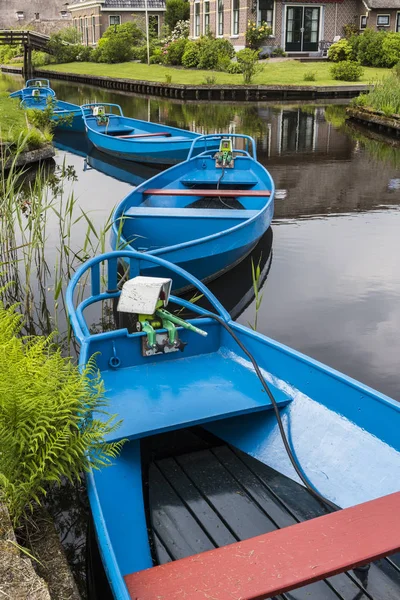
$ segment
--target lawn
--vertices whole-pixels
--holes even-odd
[[[19,108],[20,99],[10,99],[8,93],[4,92],[0,92],[0,139],[6,140],[13,139],[15,135],[26,127],[26,119],[25,112]]]
[[[207,84],[205,78],[215,76],[215,84],[225,84],[238,85],[242,84],[242,76],[213,71],[167,67],[159,65],[148,65],[137,63],[108,64],[100,63],[81,63],[77,62],[58,65],[48,65],[40,69],[90,75],[166,83],[166,74],[171,76],[171,83],[192,85]],[[327,62],[303,63],[294,60],[281,62],[263,63],[263,71],[255,77],[254,84],[273,85],[352,85],[352,83],[333,80],[329,72],[331,64]],[[389,73],[389,69],[384,69],[365,67],[363,76],[358,83],[370,83],[380,79]],[[304,82],[304,74],[311,71],[315,73],[316,82]]]

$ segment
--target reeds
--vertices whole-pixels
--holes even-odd
[[[0,274],[2,285],[8,284],[2,296],[6,304],[20,303],[20,310],[24,313],[25,334],[49,335],[55,328],[62,333],[58,341],[69,345],[70,339],[64,301],[64,290],[77,267],[88,258],[106,250],[108,233],[111,226],[111,213],[102,229],[96,228],[88,213],[82,210],[72,192],[65,194],[65,185],[76,177],[74,171],[64,164],[52,173],[46,165],[39,168],[31,181],[26,170],[23,174],[16,166],[16,161],[22,147],[21,143],[8,172],[3,167],[0,173]],[[85,293],[82,287],[79,294]]]
[[[374,84],[374,88],[367,94],[363,94],[354,100],[354,105],[369,107],[382,112],[387,116],[396,115],[400,115],[400,70],[395,68],[390,75]]]

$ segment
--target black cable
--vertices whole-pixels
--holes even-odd
[[[328,505],[332,511],[338,511],[339,507],[319,493],[303,473],[300,466],[291,449],[282,421],[278,406],[271,390],[266,382],[256,361],[252,354],[244,345],[229,325],[220,317],[212,313],[203,314],[203,316],[212,318],[222,325],[235,341],[241,349],[250,360],[258,377],[272,404],[284,446],[291,463],[297,474],[305,486],[313,495],[319,501],[324,505]]]

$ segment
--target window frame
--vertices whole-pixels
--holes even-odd
[[[400,32],[400,11],[397,11],[396,15],[396,19],[395,30],[396,32]]]
[[[240,0],[232,0],[232,8],[231,13],[232,11],[231,33],[231,37],[235,37],[235,38],[239,36],[240,22]],[[237,8],[234,7],[237,6]]]
[[[376,26],[379,27],[390,27],[390,14],[377,14],[376,22]],[[378,22],[380,17],[386,17],[387,19],[387,23],[383,24]]]
[[[210,32],[210,0],[204,0],[203,21],[203,31],[204,35],[208,35],[206,34]],[[206,3],[208,6],[208,10],[206,13]]]
[[[216,26],[217,33],[217,37],[223,37],[224,33],[224,0],[216,0],[217,4],[217,28]]]
[[[109,15],[109,26],[117,26],[121,25],[121,15]],[[111,23],[111,19],[115,19],[115,18],[119,20],[119,22],[117,23]]]
[[[200,4],[200,0],[195,0],[194,5],[194,38],[199,38],[201,34],[201,17]]]
[[[274,0],[272,2],[272,8],[266,10],[271,10],[272,14],[271,24],[269,24],[268,19],[266,22],[264,18],[264,21],[271,27],[272,33],[273,36],[275,33],[275,25],[276,5],[276,1]],[[257,0],[257,26],[260,26],[262,22],[261,16],[261,12],[259,0]]]
[[[368,15],[360,15],[360,19],[359,28],[361,30],[363,30],[367,28]],[[365,23],[364,27],[362,24],[364,18],[365,19]]]
[[[92,38],[92,45],[95,45],[96,43],[96,15],[91,15],[91,20]]]
[[[17,20],[24,20],[25,18],[25,12],[23,11],[16,11],[16,16]]]

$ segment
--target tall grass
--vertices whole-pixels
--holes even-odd
[[[102,229],[95,228],[89,214],[80,208],[73,191],[66,193],[65,189],[75,177],[74,171],[64,164],[54,173],[49,173],[43,165],[31,180],[27,181],[28,172],[22,173],[16,166],[16,161],[21,148],[20,144],[9,171],[0,170],[0,270],[2,283],[9,283],[2,294],[5,304],[19,303],[24,316],[24,334],[49,335],[55,328],[63,332],[59,342],[70,343],[64,300],[64,289],[78,266],[88,258],[106,250],[107,239],[111,223],[111,212]],[[80,293],[85,293],[82,287]]]
[[[369,93],[360,95],[359,97],[354,100],[353,104],[357,106],[366,106],[382,112],[387,116],[396,115],[400,115],[400,74],[397,70],[393,70],[389,76],[376,83]]]

